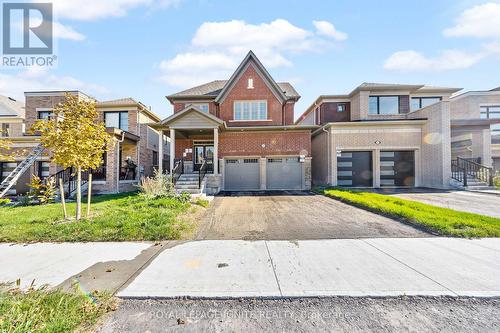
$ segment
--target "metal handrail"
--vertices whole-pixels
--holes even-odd
[[[207,161],[205,160],[203,160],[202,164],[199,169],[199,175],[198,180],[199,180],[198,184],[198,188],[201,188],[201,185],[202,181],[206,174],[208,167]]]
[[[458,157],[456,160],[452,160],[451,167],[452,174],[452,178],[463,183],[464,186],[467,186],[469,176],[477,179],[484,182],[488,183],[489,186],[493,186],[493,168],[482,165],[474,161]]]
[[[175,160],[174,163],[174,167],[172,171],[172,181],[174,186],[182,174],[184,169],[184,161],[181,157],[181,159]]]

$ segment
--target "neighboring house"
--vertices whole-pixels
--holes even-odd
[[[461,89],[433,87],[421,85],[409,85],[364,83],[347,95],[321,95],[295,123],[309,125],[318,125],[322,127],[312,132],[312,176],[314,184],[326,184],[335,186],[360,187],[411,187],[418,186],[438,188],[450,187],[451,175],[450,109],[450,96]]]
[[[31,147],[28,142],[28,144],[23,140],[19,140],[23,135],[25,127],[24,123],[25,111],[24,104],[10,97],[0,95],[0,140],[7,139],[12,142],[12,150],[8,153],[22,152],[25,146]],[[11,160],[0,161],[0,181],[4,179],[17,165],[20,158],[15,158]],[[29,177],[23,176],[20,180],[20,190],[26,190],[27,186],[26,183],[29,182]],[[8,193],[15,194],[15,189],[13,189]]]
[[[107,152],[103,158],[104,162],[102,167],[92,171],[93,175],[93,192],[100,193],[113,193],[135,189],[134,187],[142,176],[151,176],[154,167],[158,167],[159,161],[158,148],[159,136],[158,132],[147,125],[161,119],[141,103],[129,98],[100,102],[89,96],[79,91],[37,91],[39,92],[25,92],[25,112],[17,118],[17,122],[25,127],[25,129],[18,129],[10,138],[17,156],[14,162],[5,161],[0,163],[4,167],[3,178],[7,176],[40,142],[39,134],[31,133],[31,127],[38,119],[49,119],[55,106],[65,101],[65,97],[67,93],[75,95],[82,99],[95,101],[100,120],[105,122],[107,130],[113,138]],[[38,156],[26,172],[18,180],[15,186],[11,189],[10,194],[20,194],[25,193],[32,174],[36,174],[42,178],[54,175],[68,181],[69,170],[64,170],[50,161],[50,152],[46,150]],[[126,161],[129,157],[137,166],[135,175],[131,170],[126,168]],[[3,127],[6,122],[1,116],[0,121]],[[168,160],[168,156],[163,156],[163,160]],[[165,141],[163,145],[169,145]]]
[[[500,172],[500,87],[487,91],[470,91],[454,96],[450,99],[451,103],[452,149],[452,157],[455,158],[458,156],[466,158],[473,158],[478,159],[480,163],[488,166],[492,166],[496,171]]]
[[[171,141],[170,168],[177,177],[182,173],[186,174],[177,185],[177,189],[190,189],[189,179],[198,178],[193,174],[207,173],[204,193],[216,193],[222,190],[275,190],[291,189],[300,190],[309,189],[311,185],[311,129],[317,126],[294,125],[294,104],[301,97],[289,83],[277,83],[270,75],[251,50],[233,74],[228,80],[213,81],[166,97],[174,107],[173,115],[152,126],[168,135]],[[199,184],[195,181],[192,185],[197,188]]]

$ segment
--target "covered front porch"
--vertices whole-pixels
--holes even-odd
[[[179,191],[185,189],[194,190],[189,192],[196,193],[195,189],[196,181],[195,174],[198,178],[197,189],[201,192],[212,194],[216,193],[220,190],[221,178],[219,170],[219,135],[220,129],[225,123],[218,118],[204,112],[193,106],[190,106],[185,109],[172,115],[153,127],[160,132],[160,137],[165,135],[169,138],[170,144],[170,160],[168,166],[163,165],[161,160],[158,167],[160,172],[166,171],[173,177],[173,181]],[[165,148],[160,139],[159,146],[159,155],[162,156]]]

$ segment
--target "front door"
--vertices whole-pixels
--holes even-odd
[[[207,171],[213,172],[213,160],[214,146],[210,144],[211,145],[195,145],[193,151],[194,151],[193,162],[193,167],[194,171],[199,171],[199,170],[202,165],[203,161],[205,161],[206,159],[207,165]]]

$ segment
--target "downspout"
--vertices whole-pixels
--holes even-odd
[[[288,101],[285,100],[283,104],[282,105],[282,124],[283,126],[286,125],[286,105]]]
[[[327,159],[328,163],[327,166],[328,166],[327,171],[327,181],[328,185],[331,185],[332,183],[332,174],[331,170],[332,168],[331,153],[330,144],[331,138],[331,134],[330,130],[326,130],[325,127],[328,125],[326,125],[322,127],[322,131],[326,133],[327,133]]]
[[[120,153],[119,155],[120,147],[120,142],[121,144],[124,140],[124,137],[125,133],[122,129],[121,138],[122,139],[117,139],[117,146],[116,155],[118,163],[117,162],[116,168],[117,174],[116,172],[117,177],[116,188],[116,193],[119,193],[120,169]]]
[[[140,178],[141,163],[140,156],[141,148],[140,150],[141,141],[140,122],[140,117],[141,111],[139,107],[138,111],[137,116],[137,124],[136,122],[137,130],[136,134],[137,133],[139,137],[139,141],[137,144],[136,150],[137,156],[137,164],[136,181],[138,177]],[[146,133],[146,144],[147,142],[147,131]]]

